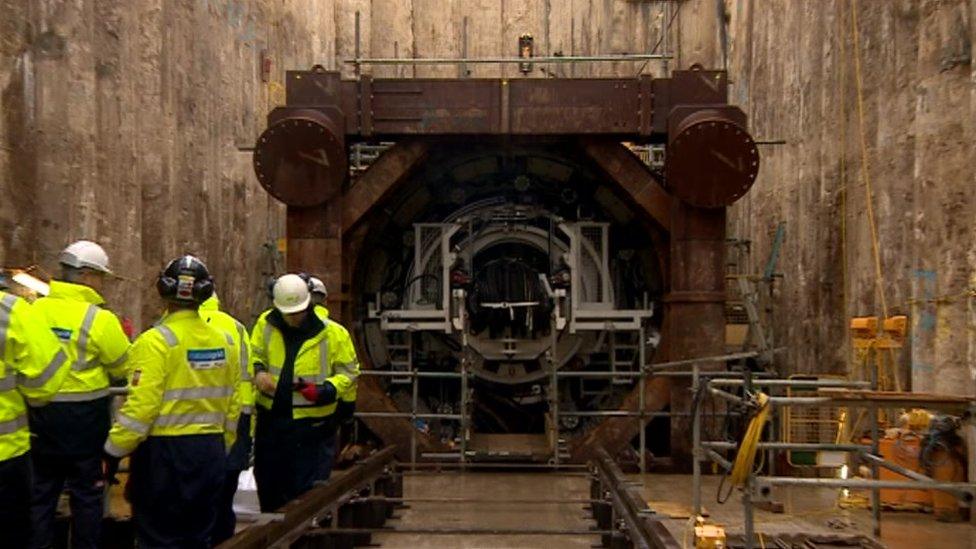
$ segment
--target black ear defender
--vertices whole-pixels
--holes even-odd
[[[214,292],[214,283],[205,264],[197,258],[191,255],[187,255],[171,260],[160,273],[156,282],[156,289],[161,297],[168,300],[192,302],[199,304],[211,297]]]

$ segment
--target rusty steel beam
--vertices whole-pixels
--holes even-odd
[[[343,196],[342,231],[348,231],[355,227],[374,206],[383,202],[397,185],[405,180],[426,157],[430,146],[426,143],[418,140],[410,140],[396,144],[382,154]]]
[[[570,461],[574,463],[585,463],[595,458],[598,448],[603,448],[615,455],[627,447],[639,433],[640,423],[633,417],[609,417],[579,437],[569,440]],[[671,401],[671,379],[663,377],[649,378],[645,383],[645,399],[644,412],[660,411]],[[635,389],[625,399],[619,410],[629,412],[639,412],[639,389]]]
[[[625,192],[626,196],[644,212],[661,228],[666,231],[670,230],[671,222],[671,196],[663,187],[661,183],[641,160],[622,144],[614,141],[586,139],[582,143],[582,148],[593,161]]]

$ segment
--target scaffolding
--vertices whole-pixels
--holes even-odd
[[[768,499],[774,486],[800,486],[871,490],[870,500],[874,537],[881,537],[881,505],[880,490],[889,488],[941,490],[951,493],[965,503],[971,504],[976,494],[976,483],[958,482],[942,482],[884,459],[879,453],[880,437],[879,408],[896,405],[898,401],[891,399],[854,398],[830,394],[826,396],[769,396],[768,403],[773,409],[786,407],[858,406],[867,408],[870,434],[869,444],[789,442],[758,442],[758,451],[767,451],[772,457],[776,452],[802,451],[844,452],[866,461],[871,471],[871,479],[833,478],[802,478],[786,476],[762,475],[750,467],[741,495],[744,515],[744,536],[747,549],[754,548],[756,539],[754,513],[757,499]],[[870,381],[852,381],[840,379],[757,379],[745,368],[739,378],[704,376],[696,363],[692,370],[692,387],[696,397],[706,395],[724,400],[743,409],[751,407],[753,390],[763,386],[771,394],[781,389],[790,390],[804,389],[808,390],[865,389],[876,392],[878,385],[877,369]],[[737,442],[701,440],[702,408],[697,407],[693,420],[693,514],[701,517],[702,509],[701,461],[712,461],[729,473],[733,470],[733,460],[726,459],[720,452],[739,449]],[[925,406],[932,409],[969,412],[971,423],[976,400],[933,397],[925,402]],[[904,476],[908,480],[879,480],[880,467]],[[905,401],[916,404],[925,399],[905,395]],[[742,396],[725,389],[743,389]]]

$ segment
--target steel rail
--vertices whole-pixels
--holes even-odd
[[[283,516],[281,520],[261,525],[251,526],[218,546],[221,549],[264,549],[304,534],[316,516],[351,492],[376,479],[394,462],[396,446],[388,446],[320,486],[314,488],[278,510]]]
[[[640,549],[680,549],[681,545],[661,521],[649,515],[653,512],[638,492],[634,483],[627,481],[621,470],[604,448],[600,447],[596,449],[594,463],[602,485],[609,494],[615,516],[621,520],[632,543]]]

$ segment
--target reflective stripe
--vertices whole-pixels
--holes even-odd
[[[154,426],[179,426],[205,424],[223,425],[226,418],[225,414],[217,412],[209,413],[195,413],[179,414],[161,415],[155,421]]]
[[[270,348],[270,342],[272,334],[274,327],[266,320],[263,332],[263,337],[264,349],[266,350]]]
[[[0,422],[0,435],[10,434],[24,428],[28,427],[28,420],[26,415],[21,415],[13,419],[2,422]]]
[[[241,406],[241,415],[246,414],[250,415],[253,414],[253,407],[249,405],[245,405]]]
[[[109,439],[105,443],[103,447],[105,452],[119,458],[123,457],[129,453],[129,451],[117,445]]]
[[[307,401],[302,394],[297,392],[292,392],[292,405],[295,407],[315,407],[320,405]]]
[[[7,337],[7,333],[9,326],[11,313],[18,299],[16,296],[9,294],[4,294],[0,302],[0,360],[5,360],[5,352]]]
[[[149,432],[151,425],[142,421],[130,417],[121,413],[117,413],[116,422],[120,425],[140,435],[145,435]]]
[[[358,362],[349,362],[347,363],[336,363],[336,373],[341,374],[349,378],[351,382],[356,382],[358,378]]]
[[[12,390],[16,388],[16,375],[13,374],[0,378],[0,392]]]
[[[154,327],[154,329],[160,333],[163,337],[165,341],[170,347],[174,347],[178,345],[179,341],[177,337],[173,331],[168,327],[161,324]]]
[[[52,402],[83,402],[95,400],[109,396],[110,392],[107,387],[102,389],[84,392],[62,393],[58,393],[49,400]]]
[[[109,369],[113,369],[118,367],[122,365],[127,360],[128,356],[128,349],[117,359],[109,364],[104,366]]]
[[[233,347],[234,343],[233,339],[231,335],[225,332],[224,331],[225,339],[225,340],[229,346]]]
[[[250,364],[250,359],[248,351],[246,330],[243,325],[237,322],[237,330],[240,341],[239,348],[239,357],[241,369],[241,381],[250,381],[251,377],[249,374],[248,368]]]
[[[272,366],[268,366],[268,371],[272,376],[277,377],[275,378],[280,377],[282,371],[282,367]]]
[[[78,338],[76,343],[77,347],[77,357],[71,368],[76,371],[82,371],[98,365],[96,363],[88,363],[87,358],[87,349],[88,341],[95,319],[98,310],[96,306],[90,304],[87,309],[79,330]]]
[[[321,382],[328,378],[330,372],[328,336],[324,334],[319,344],[320,373],[317,382]]]
[[[39,376],[32,378],[18,374],[18,383],[24,387],[31,388],[40,388],[48,381],[67,360],[67,356],[63,350],[59,350]]]
[[[163,401],[168,401],[188,399],[213,398],[219,398],[233,395],[233,388],[229,387],[191,387],[193,388],[172,389],[165,391],[162,398]]]
[[[235,418],[234,420],[226,419],[224,425],[225,431],[230,432],[236,432],[238,425],[238,419]]]

